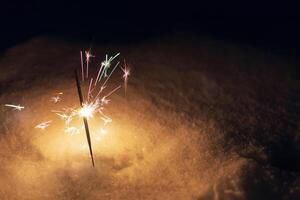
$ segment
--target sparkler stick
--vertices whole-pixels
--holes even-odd
[[[90,134],[89,129],[87,118],[84,116],[83,115],[83,119],[86,133],[88,145],[89,145],[89,149],[92,162],[93,168],[94,166],[94,161],[92,149]],[[81,107],[83,107],[83,97],[81,89],[79,80],[77,72],[77,70],[75,70],[75,74],[76,82],[78,93],[79,98]]]

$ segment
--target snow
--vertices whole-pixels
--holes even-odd
[[[73,73],[75,67],[80,67],[79,53],[87,44],[46,37],[37,37],[7,50],[0,59],[0,104],[13,103],[24,105],[25,109],[20,112],[13,111],[4,106],[0,107],[0,199],[145,199],[189,199],[193,200],[220,199],[296,199],[300,197],[299,159],[299,84],[297,64],[295,59],[277,55],[267,50],[215,40],[210,38],[199,38],[189,35],[174,35],[166,37],[148,40],[128,45],[108,44],[93,44],[93,60],[102,61],[106,53],[113,54],[119,52],[131,67],[126,98],[122,90],[112,96],[107,111],[113,119],[107,133],[100,142],[95,144],[95,169],[91,165],[88,150],[78,147],[86,142],[84,138],[74,139],[64,132],[58,118],[50,110],[58,106],[49,100],[57,92],[64,92],[61,102],[76,105],[78,100]],[[39,122],[53,120],[53,125],[43,131],[34,129]],[[113,82],[122,77],[121,72],[114,75]],[[96,66],[91,66],[91,71],[96,71]]]

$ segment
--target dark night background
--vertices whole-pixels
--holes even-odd
[[[300,42],[299,14],[297,5],[269,2],[219,2],[203,1],[196,3],[180,1],[181,3],[160,1],[119,2],[115,1],[80,1],[76,2],[70,1],[9,1],[1,3],[1,49],[4,49],[21,41],[37,35],[47,35],[66,36],[70,39],[81,39],[92,42],[116,41],[131,42],[135,40],[158,36],[174,32],[189,32],[196,34],[215,37],[221,39],[256,45],[277,50],[290,54],[297,52]]]

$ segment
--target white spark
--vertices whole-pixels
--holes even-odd
[[[26,107],[19,105],[21,104],[17,105],[10,104],[6,104],[3,106],[15,108],[13,109],[16,110],[20,111]]]
[[[86,78],[88,78],[89,68],[89,64],[91,56],[92,57],[96,57],[89,52],[91,51],[85,51],[86,59]]]
[[[121,68],[124,73],[123,76],[124,80],[124,84],[125,96],[127,92],[127,88],[128,78],[130,74],[130,70],[127,65],[125,59],[124,61],[124,68]]]
[[[101,113],[103,117],[100,118],[103,120],[104,124],[105,127],[107,124],[112,122],[112,119],[107,116],[105,116],[105,115]]]
[[[107,97],[105,96],[101,98],[101,105],[108,104],[110,100],[105,98]]]
[[[53,121],[51,120],[49,121],[43,122],[39,124],[36,126],[34,127],[37,128],[42,129],[43,130],[49,126],[51,125],[49,124]]]
[[[55,103],[59,102],[60,100],[61,102],[61,98],[58,96],[53,96],[55,97],[51,97],[51,101]]]
[[[118,52],[115,56],[111,57],[108,59],[108,55],[106,53],[106,57],[105,60],[100,64],[104,67],[101,75],[99,80],[100,82],[102,77],[104,74],[104,78],[105,77],[109,76],[107,75],[107,71],[110,67],[111,66],[111,62],[118,56],[121,54],[119,53]]]

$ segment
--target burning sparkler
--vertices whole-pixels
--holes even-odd
[[[117,87],[107,94],[100,98],[100,95],[106,87],[106,85],[115,70],[119,66],[119,61],[108,75],[108,70],[111,66],[111,62],[121,53],[117,53],[115,56],[111,56],[109,59],[107,54],[104,62],[102,62],[93,85],[93,78],[90,79],[87,96],[87,100],[84,101],[81,88],[80,82],[78,76],[77,71],[75,71],[75,76],[77,89],[81,107],[82,108],[77,111],[79,116],[83,118],[86,135],[90,153],[91,159],[94,167],[94,161],[93,154],[92,145],[89,128],[88,123],[88,119],[93,117],[94,113],[98,112],[102,115],[101,119],[103,120],[105,127],[108,123],[113,122],[111,118],[103,114],[102,109],[103,111],[103,106],[109,103],[108,97],[120,88],[121,86]],[[95,57],[89,53],[91,51],[85,51],[86,57],[86,78],[88,78],[88,72],[90,57]],[[126,65],[123,71],[124,71],[124,78],[127,85],[127,78],[129,74],[129,71]],[[93,92],[97,90],[97,84],[102,81],[102,78],[104,78],[104,82],[102,83],[100,88],[95,96],[93,96]],[[81,54],[81,69],[82,73],[84,72],[83,68],[82,59],[82,51]],[[82,75],[82,80],[84,80],[84,75]]]
[[[13,109],[16,110],[20,111],[26,107],[20,105],[6,104],[3,106],[15,108]]]
[[[119,89],[121,88],[121,85],[116,86],[110,91],[105,92],[108,87],[108,83],[113,73],[119,66],[119,61],[111,68],[113,60],[118,57],[120,53],[115,54],[114,56],[108,57],[108,55],[105,56],[105,60],[101,64],[96,76],[90,78],[89,82],[84,82],[89,83],[86,97],[84,100],[81,85],[84,81],[84,80],[89,78],[89,67],[90,59],[95,56],[91,54],[89,49],[89,51],[84,51],[86,59],[85,62],[86,66],[84,66],[83,57],[83,52],[80,50],[81,71],[81,82],[80,82],[76,69],[75,72],[76,85],[80,103],[80,108],[73,108],[68,106],[63,108],[59,110],[50,110],[63,120],[64,120],[65,124],[64,132],[73,135],[80,134],[82,128],[86,131],[87,142],[88,146],[93,166],[94,166],[94,161],[91,137],[88,122],[89,119],[93,118],[94,115],[99,114],[100,118],[103,122],[103,126],[95,134],[95,138],[97,141],[101,139],[101,137],[107,134],[107,129],[103,128],[108,124],[112,122],[112,118],[108,116],[104,113],[104,108],[110,101],[109,97]],[[128,78],[130,71],[124,59],[124,64],[123,68],[120,67],[124,74],[123,74],[125,93],[126,94]],[[79,117],[83,119],[84,126],[80,129],[72,124],[74,117]],[[36,124],[35,128],[39,129],[44,130],[52,124],[52,120],[51,120]],[[60,92],[51,97],[50,101],[56,104],[62,100],[61,95],[64,93]],[[20,111],[26,107],[20,105],[6,104],[3,106],[14,108],[12,109]]]

